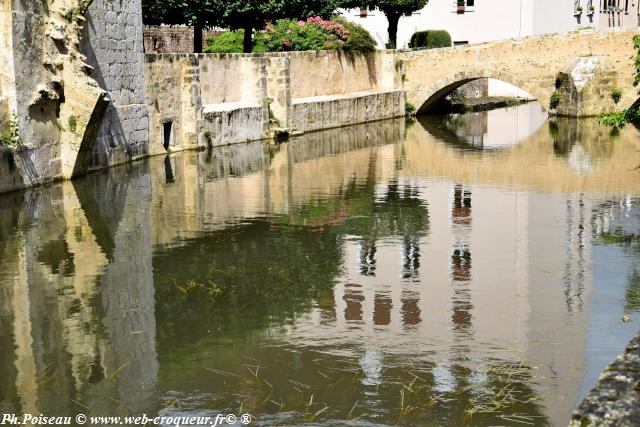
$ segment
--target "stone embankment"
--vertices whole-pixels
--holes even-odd
[[[625,427],[640,426],[640,332],[630,343],[622,354],[603,372],[596,387],[587,397],[575,412],[569,427],[597,426],[609,427]]]
[[[380,51],[370,55],[348,56],[338,52],[323,51],[259,54],[148,54],[145,61],[146,99],[150,109],[150,155],[173,150],[222,145],[271,138],[274,132],[300,133],[401,116],[405,115],[405,102],[400,73],[395,64],[396,55],[395,51]]]

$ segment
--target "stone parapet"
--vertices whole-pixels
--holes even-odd
[[[304,132],[333,128],[354,124],[404,116],[405,112],[404,91],[400,90],[381,92],[356,92],[343,95],[322,96],[294,99],[292,103],[290,118],[293,129]]]

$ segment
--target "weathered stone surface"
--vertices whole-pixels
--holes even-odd
[[[262,139],[266,136],[264,126],[264,107],[261,105],[255,105],[240,103],[226,103],[224,104],[214,104],[204,106],[203,110],[202,119],[198,123],[198,134],[202,139],[197,145],[211,147],[249,141],[253,141]]]
[[[543,35],[542,36],[441,49],[410,51],[398,53],[398,61],[403,64],[405,79],[404,87],[407,92],[407,100],[419,109],[428,110],[453,90],[464,84],[479,78],[492,78],[508,82],[525,90],[536,97],[548,111],[551,95],[557,89],[556,80],[559,74],[575,75],[579,80],[569,79],[567,89],[579,96],[563,96],[557,110],[559,115],[582,116],[594,116],[605,111],[620,111],[632,105],[638,98],[637,89],[632,85],[634,72],[633,58],[635,54],[632,43],[633,36],[639,33],[634,30]],[[623,90],[623,99],[616,105],[611,96],[613,84]]]
[[[597,386],[582,403],[575,412],[569,427],[594,426],[628,427],[640,425],[640,333],[630,343],[625,350],[601,375]]]
[[[175,149],[209,145],[216,145],[267,138],[269,126],[292,130],[309,131],[390,118],[405,115],[404,92],[399,90],[400,78],[393,52],[385,51],[365,57],[350,57],[334,52],[308,52],[249,54],[174,54],[146,55],[145,69],[147,102],[150,107],[150,153],[164,153],[166,123],[171,123],[171,145]]]
[[[110,102],[105,114],[105,118],[95,141],[89,161],[85,166],[87,170],[97,169],[132,160],[148,155],[149,119],[144,94],[143,26],[140,0],[117,1],[105,0],[94,0],[86,15],[87,22],[81,44],[81,50],[87,58],[86,63],[94,68],[91,75],[108,94]]]
[[[338,127],[347,125],[403,116],[405,112],[404,91],[397,90],[395,91],[358,92],[342,95],[329,95],[296,99],[293,103],[291,109],[291,125],[293,129],[305,132]]]

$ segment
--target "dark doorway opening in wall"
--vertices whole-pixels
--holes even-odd
[[[166,150],[168,150],[171,144],[172,121],[168,121],[168,122],[163,123],[163,145]]]

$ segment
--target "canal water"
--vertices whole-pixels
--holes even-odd
[[[308,134],[281,145],[246,144],[153,158],[66,182],[0,197],[0,413],[116,415],[213,416],[219,413],[252,414],[253,425],[384,426],[409,425],[567,425],[572,410],[596,383],[599,373],[617,356],[640,327],[640,171],[640,132],[631,126],[616,134],[590,120],[549,119],[538,103],[503,110],[427,118],[408,124],[400,119]]]

